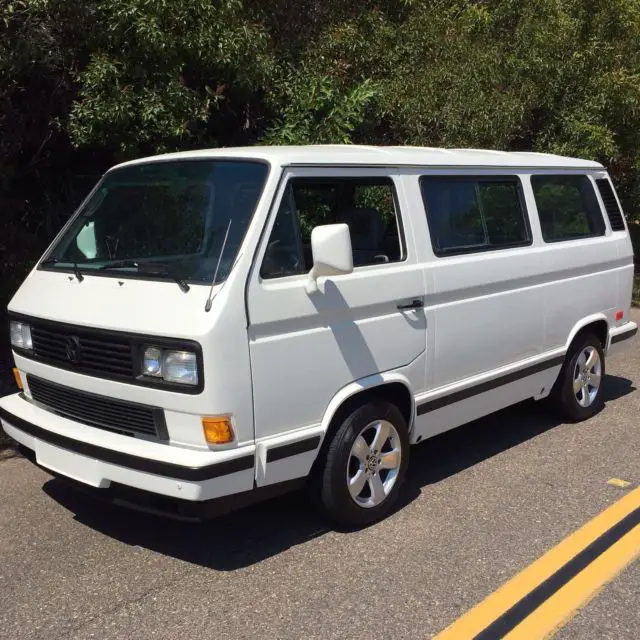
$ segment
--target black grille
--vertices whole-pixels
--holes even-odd
[[[106,397],[79,391],[28,375],[27,382],[33,399],[62,416],[94,427],[132,436],[142,435],[159,439],[166,439],[166,428],[162,409],[120,401],[116,401]]]
[[[31,331],[35,356],[49,362],[89,374],[104,375],[115,378],[130,379],[134,376],[132,349],[131,343],[126,339],[99,334],[83,329],[69,329],[51,325],[45,327],[34,322]]]
[[[606,210],[613,231],[624,231],[625,229],[623,213],[616,199],[611,185],[608,179],[597,179],[596,182]]]

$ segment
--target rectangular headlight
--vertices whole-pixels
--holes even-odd
[[[162,370],[162,374],[165,381],[193,385],[198,385],[198,380],[197,361],[196,354],[192,352],[182,351],[165,351],[163,355]]]
[[[142,375],[165,380],[167,382],[196,386],[198,383],[198,365],[196,353],[188,351],[164,349],[149,345],[144,348],[142,362]]]
[[[33,348],[30,325],[17,321],[10,321],[10,342],[13,347],[28,350],[32,350]]]

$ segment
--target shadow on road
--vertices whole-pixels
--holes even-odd
[[[295,493],[259,504],[203,524],[183,523],[98,502],[56,478],[43,485],[45,492],[74,515],[76,520],[95,530],[129,545],[139,546],[178,559],[221,571],[230,571],[249,566],[330,531],[331,527],[308,506],[302,493]],[[426,441],[413,449],[410,469],[398,509],[418,498],[422,487],[438,482],[493,456],[538,436],[560,424],[540,405],[532,401],[520,404]],[[608,403],[636,390],[629,379],[609,375],[605,380],[605,398]]]

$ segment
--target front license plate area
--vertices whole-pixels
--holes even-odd
[[[109,485],[109,481],[101,477],[96,460],[75,454],[66,450],[42,441],[38,441],[36,445],[36,460],[41,466],[85,484],[99,488],[105,488]]]

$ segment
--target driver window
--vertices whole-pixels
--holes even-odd
[[[392,181],[386,178],[295,178],[289,182],[281,203],[268,244],[261,270],[261,276],[266,279],[307,273],[312,268],[311,232],[315,226],[343,222],[349,226],[353,251],[354,267],[395,262],[404,259],[402,236],[399,230],[395,193]]]
[[[295,201],[291,183],[289,183],[282,200],[268,243],[260,273],[262,278],[272,278],[283,277],[303,273],[303,267],[304,263],[295,212]]]

